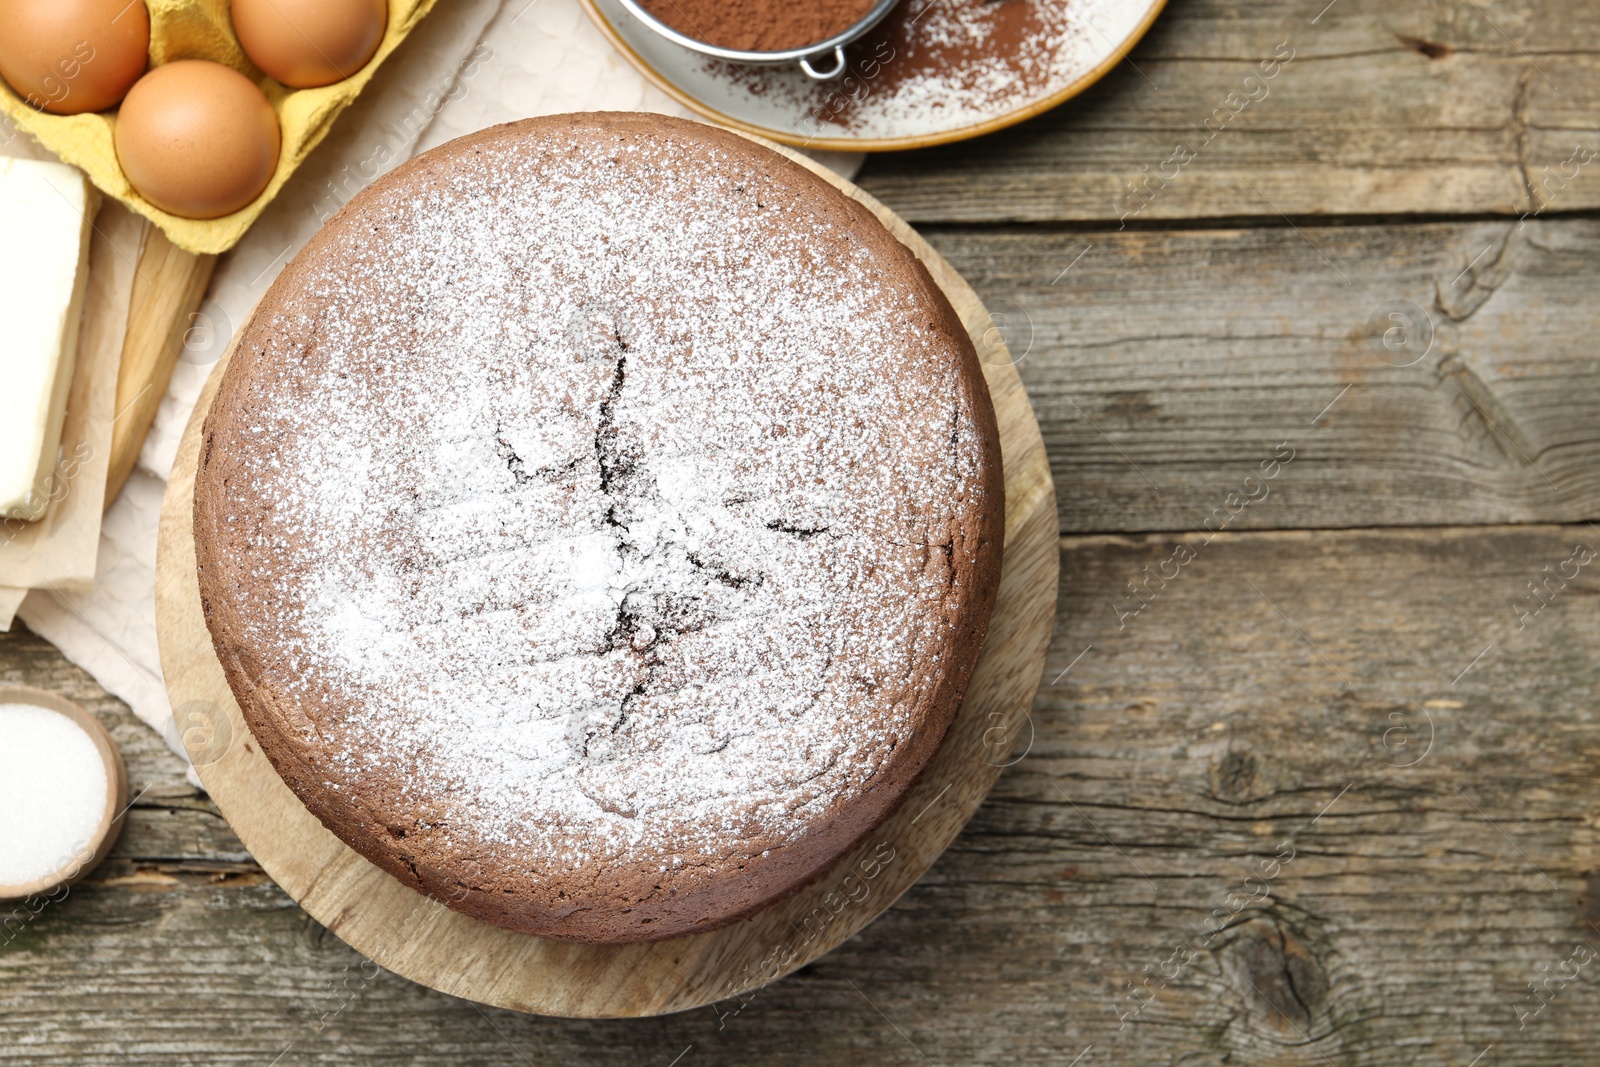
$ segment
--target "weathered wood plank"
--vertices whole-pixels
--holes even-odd
[[[1600,516],[1600,356],[1594,344],[1594,295],[1600,287],[1600,222],[1584,218],[1418,224],[1232,228],[1084,233],[1070,230],[938,228],[926,234],[999,316],[1038,415],[1052,462],[1063,532],[1129,530],[1243,529],[1571,521]],[[1261,469],[1277,452],[1294,458],[1262,485]]]
[[[1600,24],[1583,5],[1522,0],[1435,0],[1415,5],[1370,0],[1190,0],[1172,3],[1126,62],[1086,94],[1027,124],[973,143],[871,158],[860,181],[913,223],[1249,217],[1487,213],[1589,209],[1600,203]]]
[[[0,952],[0,1059],[39,1064],[352,1064],[400,1061],[472,1064],[779,1064],[1069,1063],[1092,1043],[1081,1063],[1466,1065],[1493,1043],[1487,1064],[1588,1062],[1600,995],[1594,963],[1568,964],[1576,945],[1600,946],[1600,806],[1592,784],[1600,746],[1594,649],[1600,641],[1600,580],[1594,565],[1569,564],[1575,544],[1600,540],[1587,526],[1515,528],[1257,533],[1201,538],[1095,536],[1065,539],[1059,626],[1027,750],[953,848],[897,906],[843,948],[740,1005],[641,1022],[562,1022],[479,1009],[371,969],[242,864],[218,881],[197,874],[127,883],[118,873],[234,864],[233,847],[197,801],[136,807],[112,869],[39,916]],[[182,795],[177,763],[34,637],[0,638],[0,676],[59,688],[113,720],[137,779]],[[1545,606],[1519,630],[1516,606],[1548,567],[1578,577],[1548,582]],[[1173,579],[1149,581],[1137,615],[1127,585],[1182,555]],[[1527,983],[1580,969],[1577,980],[1552,979],[1539,1015]],[[1128,999],[1149,973],[1151,992]]]

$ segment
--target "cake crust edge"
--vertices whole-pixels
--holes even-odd
[[[500,140],[552,125],[597,127],[625,136],[651,136],[663,130],[706,140],[774,172],[833,212],[848,214],[853,236],[902,268],[939,318],[928,326],[950,339],[959,356],[963,413],[978,438],[978,466],[973,495],[983,499],[971,526],[956,525],[950,550],[956,580],[971,591],[959,615],[959,628],[946,646],[950,658],[920,724],[890,758],[871,788],[834,812],[826,830],[741,864],[720,866],[708,877],[690,868],[671,872],[622,921],[587,915],[582,908],[558,912],[462,879],[461,873],[410,852],[385,829],[382,813],[353,806],[348,796],[330,804],[321,775],[284,732],[285,713],[269,679],[230,632],[233,612],[225,591],[210,581],[224,540],[217,532],[217,517],[226,504],[227,464],[213,450],[229,419],[248,412],[250,368],[264,353],[261,332],[269,310],[297,287],[309,256],[299,255],[276,280],[241,333],[204,425],[195,485],[194,532],[202,607],[215,652],[251,733],[289,789],[341,841],[409,888],[473,918],[530,935],[593,944],[648,942],[709,932],[748,918],[821,878],[868,839],[898,808],[940,748],[960,708],[987,636],[1003,564],[1005,496],[998,424],[978,355],[959,317],[922,262],[868,209],[804,167],[748,138],[697,122],[631,113],[579,113],[491,126],[414,158],[352,198],[306,246],[311,252],[338,226],[358,222],[364,212],[381,210],[383,194],[415,174]]]

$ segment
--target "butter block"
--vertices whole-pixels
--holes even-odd
[[[43,517],[57,488],[53,482],[67,400],[76,361],[78,335],[87,283],[89,240],[98,200],[80,170],[60,163],[0,158],[0,517],[32,521]]]

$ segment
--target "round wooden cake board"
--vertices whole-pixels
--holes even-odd
[[[568,1017],[623,1017],[662,1014],[699,1007],[741,994],[803,966],[845,941],[883,912],[931,866],[971,817],[1027,732],[1028,713],[1039,685],[1055,613],[1058,579],[1056,501],[1040,430],[999,330],[971,288],[904,221],[866,194],[804,157],[770,144],[868,207],[922,260],[956,309],[980,353],[999,422],[1006,493],[1004,565],[995,613],[967,695],[939,752],[897,812],[818,881],[752,917],[711,933],[646,944],[595,946],[535,938],[474,920],[408,888],[346,846],[301,805],[251,737],[212,648],[200,603],[192,527],[192,497],[203,421],[229,359],[220,360],[195,408],[167,487],[161,520],[156,597],[161,660],[178,727],[205,787],[244,844],[269,875],[316,920],[364,955],[397,974],[451,995],[520,1011]]]

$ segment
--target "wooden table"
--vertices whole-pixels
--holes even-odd
[[[266,879],[158,738],[40,640],[22,631],[0,640],[0,679],[47,686],[86,704],[114,729],[141,797],[112,861],[65,900],[0,936],[0,1059],[39,1064],[1072,1064],[1542,1064],[1594,1062],[1600,1000],[1600,672],[1600,567],[1590,566],[1600,514],[1600,218],[1600,24],[1587,1],[1176,0],[1131,59],[1086,96],[1027,126],[972,144],[869,161],[861,183],[914,221],[1002,316],[1051,448],[1059,497],[1063,583],[1055,642],[1022,757],[947,856],[887,915],[837,952],[739,1004],[642,1022],[571,1022],[518,1016],[433,994],[377,969],[320,929]]]

